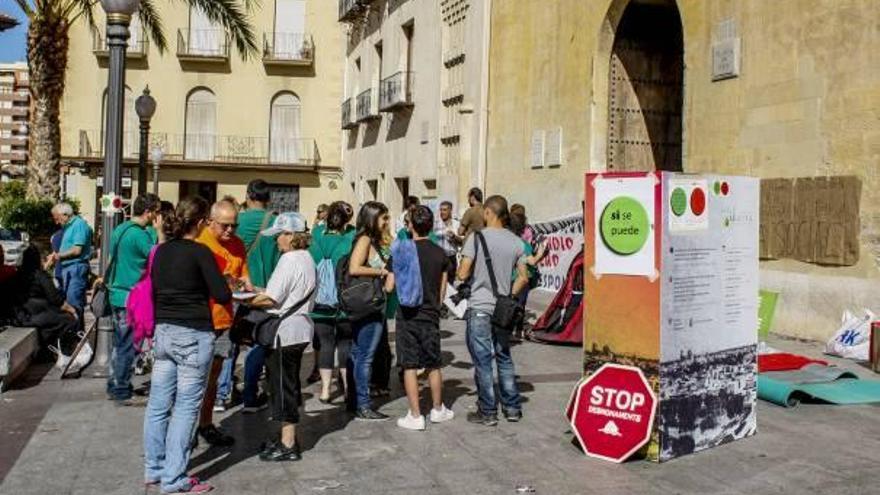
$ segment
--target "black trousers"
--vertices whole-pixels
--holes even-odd
[[[308,344],[304,343],[276,348],[266,348],[266,360],[267,380],[269,387],[271,412],[274,420],[294,424],[299,423],[299,409],[302,404],[300,373],[303,353]]]
[[[385,389],[390,389],[390,380],[393,357],[391,351],[389,336],[388,320],[386,318],[383,323],[383,330],[374,358],[370,383],[374,388]]]
[[[27,322],[23,322],[25,326],[37,327],[38,338],[41,348],[45,349],[49,345],[55,346],[60,344],[60,349],[65,355],[69,355],[75,348],[79,340],[78,333],[81,327],[80,321],[68,313],[56,308],[48,308],[31,316]]]
[[[317,362],[320,369],[335,369],[338,362],[340,367],[345,367],[349,357],[352,343],[352,334],[351,323],[346,320],[321,320],[317,319],[314,322],[315,334],[320,345],[316,347],[318,357]]]

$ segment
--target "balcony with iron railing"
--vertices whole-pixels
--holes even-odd
[[[346,22],[354,20],[360,14],[368,9],[373,0],[339,0],[339,14],[338,18],[340,22]]]
[[[179,60],[194,62],[214,62],[227,63],[229,59],[230,46],[228,33],[220,28],[213,29],[200,29],[196,30],[186,29],[179,29],[177,33],[177,55]]]
[[[142,59],[147,56],[148,48],[148,43],[143,31],[138,38],[129,38],[125,56],[130,59]],[[109,48],[106,37],[102,33],[95,31],[93,35],[92,51],[95,56],[103,59],[109,57]]]
[[[360,122],[372,120],[380,117],[375,101],[373,87],[362,92],[357,96],[356,113],[356,121]]]
[[[354,99],[348,98],[342,103],[341,110],[341,123],[342,129],[350,129],[358,126],[357,122],[353,118],[353,107]]]
[[[23,135],[28,135],[28,122],[25,120],[17,120],[10,122],[4,122],[0,121],[0,130],[9,130],[17,133]]]
[[[11,88],[0,88],[0,101],[7,101],[23,103],[28,103],[30,95],[28,91],[24,90],[14,90]]]
[[[16,149],[12,149],[8,151],[0,151],[0,161],[26,161],[28,156],[27,150]]]
[[[292,66],[311,66],[314,61],[314,41],[311,35],[302,33],[276,32],[264,33],[263,40],[263,53],[262,60],[265,65]]]
[[[16,147],[19,146],[24,146],[28,144],[28,137],[21,135],[11,135],[7,136],[0,136],[0,146],[5,145]]]
[[[414,73],[409,71],[401,71],[382,80],[380,84],[379,99],[379,110],[383,112],[391,112],[401,108],[409,107],[413,105]]]
[[[30,113],[30,108],[27,106],[14,106],[10,107],[0,107],[0,116],[24,117],[28,117]]]
[[[316,141],[310,138],[276,138],[204,134],[172,134],[159,132],[150,134],[148,147],[151,151],[155,146],[162,150],[164,162],[184,164],[211,164],[231,166],[268,166],[314,168],[318,166],[321,160]],[[94,130],[80,130],[79,157],[85,159],[101,159],[104,154],[103,132]],[[137,161],[139,132],[123,132],[123,159]]]

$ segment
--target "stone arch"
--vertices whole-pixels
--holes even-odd
[[[684,70],[684,44],[681,14],[674,0],[613,0],[601,25],[594,54],[592,70],[590,171],[682,170]]]

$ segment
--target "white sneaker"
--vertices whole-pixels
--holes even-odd
[[[432,409],[430,415],[430,421],[433,423],[440,423],[452,420],[454,417],[454,412],[446,407],[444,403],[440,409]]]
[[[426,424],[425,417],[421,415],[416,417],[412,416],[410,411],[403,417],[397,420],[397,425],[402,428],[417,431],[422,431],[426,429]]]

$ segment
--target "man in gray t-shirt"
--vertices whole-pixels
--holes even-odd
[[[510,295],[513,281],[512,276],[518,264],[524,262],[524,250],[522,240],[506,228],[486,227],[481,232],[484,237],[491,256],[499,295]],[[471,260],[476,260],[472,263],[473,269],[473,275],[471,281],[471,296],[468,303],[470,309],[481,311],[491,314],[495,307],[495,301],[485,257],[483,246],[481,244],[475,256],[475,246],[479,243],[475,235],[471,234],[467,239],[462,251],[462,256]]]
[[[475,378],[479,398],[478,405],[479,411],[468,415],[468,421],[489,426],[497,425],[497,403],[494,390],[493,359],[498,370],[500,396],[504,417],[511,422],[518,422],[522,417],[521,400],[515,380],[515,371],[509,345],[509,338],[498,338],[498,333],[513,330],[493,328],[491,318],[496,302],[486,264],[485,249],[472,233],[465,242],[457,278],[461,281],[470,280],[471,290],[467,320],[467,343],[475,369]],[[483,217],[486,226],[482,231],[491,258],[499,295],[515,296],[527,286],[528,280],[522,241],[515,235],[504,228],[504,221],[509,215],[506,199],[500,196],[492,196],[486,200],[483,210]],[[512,280],[514,272],[517,279]]]

